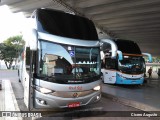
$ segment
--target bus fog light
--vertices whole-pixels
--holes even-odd
[[[45,104],[45,101],[41,100],[40,102],[41,104]]]
[[[96,91],[100,90],[101,87],[99,86],[97,86],[92,89]]]
[[[51,93],[53,91],[45,88],[40,88],[40,92],[45,93]]]
[[[47,105],[46,101],[43,100],[39,100],[39,102],[40,104]]]
[[[100,96],[97,96],[97,100],[100,99]]]

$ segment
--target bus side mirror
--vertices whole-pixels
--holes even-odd
[[[111,48],[111,58],[116,59],[117,55],[117,49],[118,49],[116,44],[113,40],[109,39],[101,39],[100,42],[100,47],[102,47],[104,43],[110,44]]]
[[[38,35],[36,29],[32,28],[34,29],[29,29],[23,33],[24,40],[26,41],[29,46],[31,51],[32,49],[33,51],[37,50],[37,45],[38,47],[37,43],[38,45]],[[27,41],[28,41],[29,42],[27,42]]]
[[[117,50],[118,56],[118,60],[123,60],[123,55],[121,51]]]
[[[103,51],[100,51],[100,56],[102,61],[105,57],[105,55]]]
[[[144,55],[148,56],[149,63],[150,62],[152,62],[152,55],[148,53],[141,53]]]
[[[38,45],[38,37],[36,29],[32,29],[31,31],[31,35],[29,39],[30,43],[29,42],[30,50],[37,50],[37,45],[38,47],[37,43]]]

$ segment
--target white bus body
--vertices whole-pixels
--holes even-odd
[[[34,108],[56,108],[77,107],[87,105],[99,101],[101,97],[101,71],[100,52],[101,40],[98,40],[97,33],[92,21],[82,17],[49,9],[37,9],[31,18],[34,20],[35,26],[26,33],[28,34],[24,36],[26,43],[25,47],[21,55],[21,59],[19,65],[19,78],[22,83],[24,87],[24,100],[26,105],[29,109]],[[112,52],[112,57],[114,57],[117,50],[116,46],[112,40],[105,39],[103,42],[111,44]]]
[[[139,46],[134,42],[133,41],[117,39],[115,42],[118,48],[117,55],[116,59],[113,59],[110,57],[109,45],[103,46],[102,51],[103,51],[105,55],[102,55],[105,57],[102,57],[102,71],[101,69],[102,74],[102,78],[104,82],[104,83],[113,84],[117,84],[134,85],[138,85],[143,84],[144,78],[145,68],[146,70],[145,62],[143,56],[143,55],[147,55],[149,57],[150,63],[152,60],[152,58],[150,54],[146,53],[141,53]]]

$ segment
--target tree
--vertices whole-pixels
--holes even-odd
[[[3,59],[6,65],[7,69],[10,69],[12,65],[13,61],[17,59],[19,54],[19,51],[23,48],[24,44],[24,39],[23,41],[22,36],[16,35],[18,36],[14,36],[9,38],[2,43],[0,45],[0,58],[2,61]]]
[[[160,63],[160,56],[155,56],[157,57],[152,57],[152,62],[155,63]],[[144,57],[146,62],[148,62],[148,57],[144,56],[146,57]]]

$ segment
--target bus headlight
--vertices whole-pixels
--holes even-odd
[[[101,87],[99,86],[97,86],[92,89],[96,91],[100,90]]]
[[[40,90],[39,88],[40,92],[45,93],[43,94],[50,93],[53,91],[45,88],[40,88]]]

